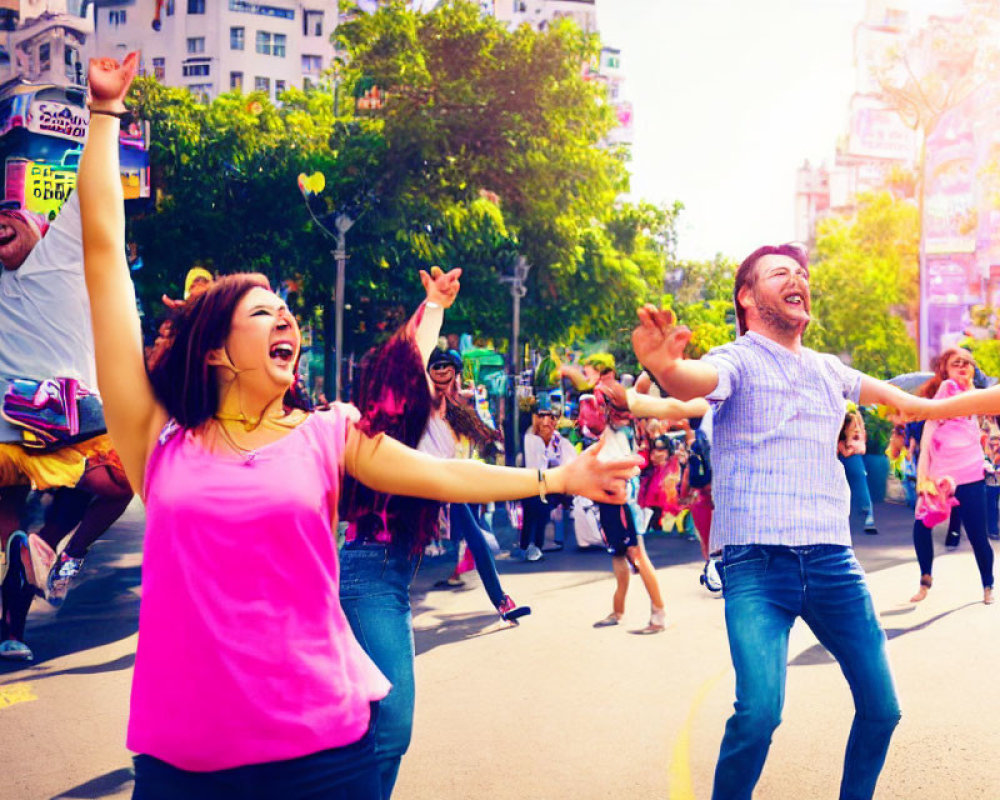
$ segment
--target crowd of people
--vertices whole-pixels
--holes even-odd
[[[295,316],[262,275],[195,272],[146,352],[124,250],[125,221],[118,165],[118,128],[138,59],[131,53],[124,61],[94,60],[89,72],[91,122],[74,194],[49,230],[24,212],[0,212],[0,354],[5,422],[0,431],[0,533],[3,539],[2,658],[30,660],[24,622],[36,594],[60,602],[91,546],[137,493],[146,506],[143,587],[127,742],[135,757],[135,799],[253,797],[383,799],[390,797],[411,736],[415,690],[409,586],[428,545],[446,535],[465,544],[499,618],[512,622],[528,612],[503,591],[490,546],[490,503],[523,502],[519,549],[529,563],[541,560],[550,513],[559,508],[558,545],[596,534],[611,554],[615,583],[610,612],[595,628],[620,624],[631,573],[638,573],[651,602],[646,635],[666,628],[665,601],[642,534],[692,522],[701,542],[706,587],[721,592],[736,684],[735,712],[726,724],[714,777],[715,800],[751,797],[781,717],[790,628],[800,616],[841,666],[856,705],[839,789],[842,800],[872,797],[900,712],[882,629],[851,542],[849,478],[864,438],[846,404],[883,404],[928,421],[917,437],[915,542],[921,601],[932,583],[931,524],[957,511],[977,559],[985,604],[994,602],[989,496],[996,506],[1000,436],[984,438],[974,415],[1000,413],[1000,388],[971,392],[972,357],[961,349],[943,352],[934,377],[916,397],[801,345],[811,306],[807,253],[793,245],[761,247],[744,259],[734,279],[737,339],[696,360],[684,357],[691,335],[666,308],[642,307],[631,342],[643,372],[631,386],[603,356],[566,375],[579,387],[573,429],[558,427],[562,406],[538,395],[520,468],[494,464],[500,435],[460,390],[461,359],[436,345],[445,312],[459,297],[461,270],[421,273],[426,298],[407,324],[364,358],[352,401],[315,408],[296,379],[302,341]],[[25,506],[31,490],[53,494],[38,534],[23,531]],[[868,532],[875,531],[871,498],[860,505]],[[339,553],[337,531],[342,520],[347,532]]]

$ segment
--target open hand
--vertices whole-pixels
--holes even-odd
[[[626,481],[639,474],[640,457],[633,457],[612,461],[602,461],[597,458],[604,445],[603,438],[560,469],[564,469],[564,482],[563,493],[584,496],[596,502],[623,504],[627,498]]]
[[[633,348],[640,363],[658,377],[670,371],[678,361],[683,358],[684,350],[691,338],[692,333],[686,326],[677,326],[675,315],[671,309],[658,309],[651,304],[647,304],[638,310],[639,325],[633,330],[632,337]]]
[[[139,61],[139,53],[135,51],[128,54],[122,63],[110,58],[90,59],[88,73],[89,107],[96,109],[115,112],[125,112],[124,99],[137,70]]]
[[[445,272],[438,266],[432,266],[430,274],[422,269],[419,274],[426,293],[426,301],[436,303],[446,309],[453,305],[460,289],[459,279],[463,270],[459,268]]]

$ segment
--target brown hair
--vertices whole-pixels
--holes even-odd
[[[208,365],[207,358],[211,351],[223,347],[231,329],[233,314],[241,299],[254,288],[271,289],[266,276],[254,273],[238,273],[219,278],[203,293],[188,300],[173,319],[173,333],[168,349],[150,370],[149,375],[157,400],[177,423],[185,428],[195,428],[215,415],[218,405],[218,384],[214,368]],[[309,410],[309,402],[299,393],[298,384],[294,384],[285,395],[285,406]]]
[[[793,243],[787,243],[777,246],[767,245],[758,248],[743,260],[738,269],[735,277],[733,298],[737,321],[737,335],[743,335],[747,330],[745,309],[739,301],[740,291],[745,287],[752,290],[755,285],[757,277],[757,262],[763,257],[769,255],[782,255],[790,257],[804,268],[808,269],[808,257],[806,252],[800,245]]]
[[[969,352],[963,348],[957,347],[950,347],[937,356],[932,362],[933,376],[917,389],[916,395],[927,398],[933,398],[942,384],[947,378],[948,363],[955,354]],[[968,357],[975,363],[970,352]]]

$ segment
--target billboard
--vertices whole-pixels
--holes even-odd
[[[89,112],[84,108],[82,92],[53,86],[20,84],[6,88],[0,98],[0,159],[3,165],[3,201],[17,203],[23,208],[53,217],[75,188],[79,159],[89,122]],[[124,199],[131,200],[150,198],[148,140],[148,124],[140,122],[130,122],[121,129],[119,154]]]
[[[897,112],[884,106],[878,99],[856,94],[852,99],[850,113],[850,127],[847,152],[849,156],[860,159],[880,159],[911,162],[915,156],[917,140],[915,132],[904,124]]]

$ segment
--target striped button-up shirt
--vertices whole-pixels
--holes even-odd
[[[850,496],[844,470],[836,455],[837,438],[844,419],[846,398],[858,402],[862,374],[831,356],[804,348],[797,354],[752,331],[732,343],[716,348],[703,358],[718,370],[718,386],[707,398],[714,406],[712,459],[714,510],[710,544],[713,551],[726,545],[759,544],[798,546],[817,544],[851,545],[849,520]]]

